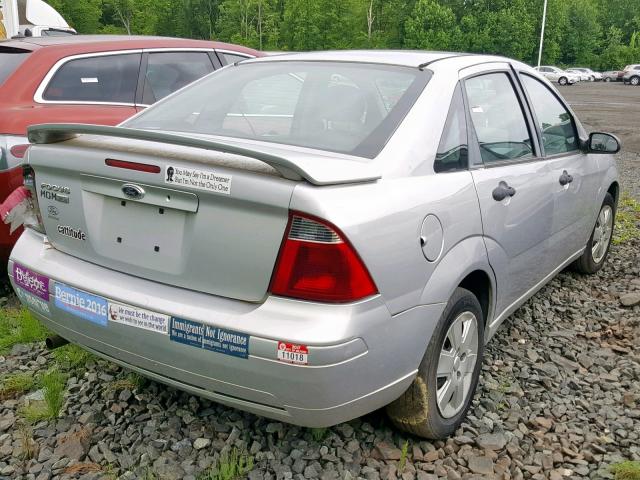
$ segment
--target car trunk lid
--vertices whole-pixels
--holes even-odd
[[[305,161],[292,160],[277,149],[259,149],[252,145],[215,142],[202,138],[113,127],[78,125],[29,127],[29,139],[36,144],[29,150],[29,163],[35,172],[39,205],[49,241],[56,249],[90,262],[147,279],[194,290],[257,303],[265,298],[289,216],[289,204],[295,185],[304,180],[325,184],[367,180],[376,176],[356,165],[341,172],[345,162],[335,163],[333,176],[326,168],[327,159],[307,156]],[[316,168],[315,164],[325,164],[325,169]]]

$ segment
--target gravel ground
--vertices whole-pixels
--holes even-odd
[[[623,460],[640,460],[640,304],[624,307],[622,303],[640,302],[640,239],[613,247],[607,265],[598,275],[587,277],[564,271],[506,321],[487,349],[479,390],[467,419],[456,435],[445,442],[428,442],[396,432],[380,411],[320,432],[276,422],[221,406],[150,381],[136,386],[121,368],[101,360],[91,360],[67,380],[64,406],[57,421],[43,421],[25,429],[19,411],[40,392],[6,399],[0,405],[0,479],[102,478],[197,479],[233,448],[248,452],[254,463],[248,479],[420,479],[545,479],[612,478],[608,466]],[[0,357],[0,376],[19,371],[37,374],[53,363],[53,355],[40,345],[17,345],[6,358]],[[629,151],[618,156],[625,192],[640,200],[640,154]],[[401,451],[406,444],[406,462]]]

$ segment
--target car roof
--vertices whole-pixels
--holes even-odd
[[[0,49],[10,48],[27,50],[54,49],[64,50],[66,54],[71,50],[80,53],[84,51],[101,51],[148,48],[212,48],[242,52],[255,56],[260,54],[255,50],[241,46],[222,42],[166,37],[115,35],[64,35],[66,36],[33,37],[16,38],[0,42]]]
[[[501,56],[456,52],[405,50],[340,50],[338,51],[327,51],[286,53],[249,60],[242,63],[252,62],[313,61],[325,61],[381,64],[412,67],[423,67],[436,68],[436,65],[443,65],[455,61],[456,66],[463,68],[478,64],[492,62],[508,62],[524,66],[521,62]]]

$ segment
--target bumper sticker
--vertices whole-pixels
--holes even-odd
[[[15,283],[23,289],[29,292],[35,296],[47,302],[49,301],[49,278],[43,275],[37,273],[17,263],[13,263],[13,275]]]
[[[109,301],[108,305],[109,319],[114,322],[124,324],[130,326],[160,333],[164,334],[168,334],[168,327],[170,316],[135,307]]]
[[[278,341],[277,355],[277,359],[283,362],[302,365],[308,365],[308,347],[305,345],[294,344]]]
[[[165,184],[187,187],[195,189],[204,190],[215,193],[229,195],[231,194],[231,188],[232,176],[220,173],[191,168],[186,168],[173,165],[169,165],[165,170]]]
[[[106,326],[108,322],[108,318],[107,313],[108,307],[106,299],[74,288],[57,282],[54,284],[55,296],[55,306],[74,315],[102,326]]]
[[[50,315],[50,310],[48,301],[46,302],[40,298],[24,290],[20,289],[16,289],[16,294],[21,302],[28,308],[32,309],[41,314],[48,316]]]
[[[201,323],[179,318],[172,317],[169,332],[170,340],[187,345],[241,358],[248,358],[250,336],[242,333],[217,327],[206,325]]]

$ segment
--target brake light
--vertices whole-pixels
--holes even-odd
[[[25,155],[27,150],[30,146],[30,144],[18,144],[20,145],[15,145],[10,148],[10,153],[16,158],[22,159]]]
[[[26,216],[27,217],[23,226],[31,228],[41,233],[46,233],[39,207],[36,185],[35,173],[31,166],[27,165],[23,165],[23,172],[24,186],[30,193],[31,205],[29,211]]]
[[[377,288],[366,267],[351,244],[336,227],[325,221],[299,212],[290,212],[289,220],[272,279],[270,289],[273,294],[288,297],[312,301],[336,303],[352,302],[377,293]]]
[[[161,169],[158,165],[154,165],[135,162],[126,161],[113,159],[106,159],[105,163],[107,166],[145,172],[150,173],[160,173]]]

